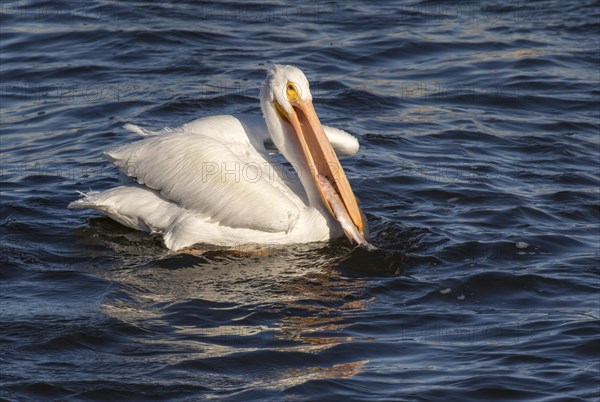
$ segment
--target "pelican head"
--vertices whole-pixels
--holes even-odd
[[[266,79],[261,88],[261,107],[273,142],[280,152],[292,163],[311,199],[311,189],[316,188],[319,196],[314,197],[324,205],[331,215],[341,223],[347,236],[353,241],[353,238],[342,221],[342,215],[350,218],[351,224],[363,235],[367,232],[366,222],[343,169],[329,140],[326,135],[313,106],[308,80],[301,70],[292,66],[274,65],[269,71]]]

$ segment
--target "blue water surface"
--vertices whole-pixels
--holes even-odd
[[[87,0],[21,1],[0,3],[0,192],[0,396],[7,400],[252,400],[487,401],[492,400],[599,401],[600,81],[600,5],[595,1],[352,1],[170,2]],[[272,62],[300,66],[310,81],[320,121],[357,135],[361,152],[341,161],[367,215],[376,251],[354,250],[345,238],[327,243],[268,248],[264,253],[225,252],[215,248],[200,256],[172,254],[159,237],[129,229],[95,212],[65,209],[81,192],[117,186],[119,173],[102,155],[103,151],[139,138],[121,127],[130,122],[155,130],[215,114],[260,113],[258,88]]]

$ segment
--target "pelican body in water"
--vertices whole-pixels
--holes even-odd
[[[264,120],[257,116],[215,116],[195,120],[178,128],[152,132],[129,124],[124,127],[147,137],[139,141],[108,151],[106,155],[128,179],[120,186],[100,192],[89,192],[80,199],[69,204],[69,208],[90,208],[101,212],[118,222],[134,229],[162,233],[165,244],[170,250],[180,250],[201,242],[229,247],[247,244],[282,244],[324,241],[345,235],[358,244],[367,244],[367,223],[336,154],[353,155],[358,151],[358,141],[348,133],[334,128],[322,126],[314,109],[308,81],[302,71],[292,66],[274,65],[268,72],[265,82],[261,85],[260,98]],[[276,161],[266,146],[270,141],[287,160],[293,169]]]

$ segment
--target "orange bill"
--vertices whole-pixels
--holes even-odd
[[[331,182],[338,194],[349,216],[359,232],[364,233],[363,218],[356,199],[344,171],[330,142],[327,137],[310,100],[298,100],[292,103],[292,112],[287,116],[297,136],[310,171],[322,198],[330,213],[335,217],[332,207],[325,195],[318,176],[321,175]]]

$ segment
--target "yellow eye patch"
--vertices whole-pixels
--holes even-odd
[[[296,102],[300,102],[300,97],[296,85],[293,83],[288,81],[286,85],[286,92],[288,100]]]

